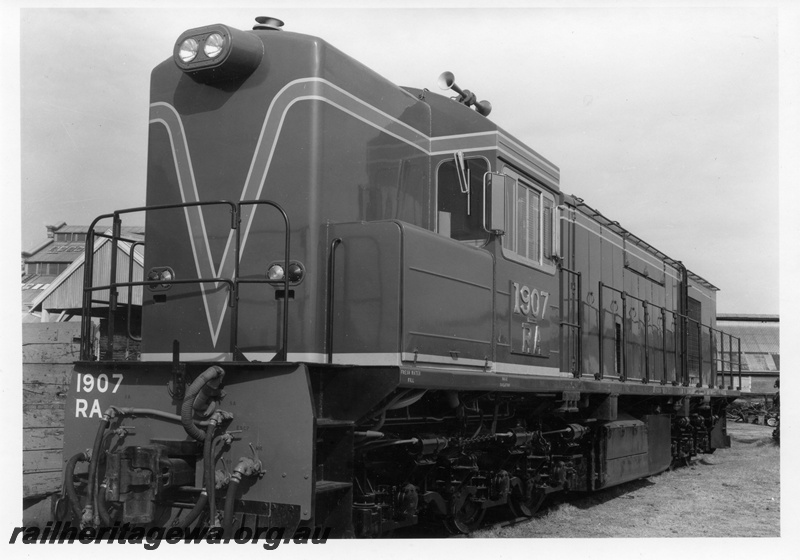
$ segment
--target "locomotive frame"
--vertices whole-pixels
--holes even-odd
[[[100,215],[89,229],[86,245],[81,361],[75,365],[65,428],[65,487],[60,516],[96,526],[121,521],[144,525],[221,526],[227,535],[244,527],[330,527],[337,536],[376,536],[429,519],[441,520],[453,532],[471,532],[491,507],[507,505],[517,516],[531,516],[551,492],[597,490],[661,472],[673,464],[729,445],[723,408],[738,395],[734,375],[741,376],[738,340],[714,328],[715,287],[578,199],[561,193],[557,167],[487,119],[489,105],[444,77],[457,99],[393,85],[318,38],[282,31],[274,19],[262,18],[251,33],[218,24],[186,31],[176,41],[172,58],[157,66],[152,75],[147,206]],[[146,214],[145,280],[136,281],[117,265],[119,245],[135,243],[121,235],[122,217],[137,211]],[[95,224],[111,218],[109,271],[94,270]],[[141,342],[141,361],[126,361],[114,355],[115,334]],[[132,289],[143,291],[141,334],[119,326],[129,316]],[[106,344],[96,349],[93,318],[102,316]]]

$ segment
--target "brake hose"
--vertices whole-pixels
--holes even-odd
[[[66,464],[65,471],[65,478],[64,485],[68,500],[74,516],[79,521],[82,516],[82,512],[78,495],[74,485],[74,471],[78,462],[85,462],[89,461],[89,455],[85,452],[79,452],[71,457]]]
[[[109,425],[111,417],[115,414],[114,408],[109,408],[104,414],[100,422],[92,450],[88,476],[87,499],[80,522],[82,527],[97,525],[94,513],[95,482],[101,446],[106,430]]]
[[[209,506],[209,514],[211,527],[215,526],[216,521],[215,480],[215,473],[214,462],[212,457],[213,451],[213,434],[216,428],[216,421],[210,422],[204,435],[204,443],[203,456],[205,471],[205,485]]]
[[[238,489],[241,479],[239,474],[235,472],[229,481],[225,499],[225,502],[223,516],[223,537],[230,538],[232,533],[233,515],[235,500]]]
[[[181,408],[181,422],[186,432],[194,439],[198,441],[204,441],[206,437],[206,433],[196,427],[193,420],[194,412],[197,408],[202,408],[209,399],[219,395],[219,387],[224,377],[224,370],[218,366],[211,366],[195,379],[187,390]],[[213,505],[213,501],[209,500]]]
[[[96,475],[97,481],[96,504],[96,509],[103,527],[104,526],[110,527],[112,523],[109,515],[105,498],[105,491],[103,486],[100,482],[100,469],[105,467],[107,457],[105,451],[107,447],[107,443],[114,435],[114,431],[109,431],[104,435],[101,446],[101,455],[98,459],[98,472]]]
[[[188,528],[199,516],[207,504],[208,498],[207,492],[205,488],[198,498],[196,503],[192,510],[187,515],[177,526],[182,529]]]

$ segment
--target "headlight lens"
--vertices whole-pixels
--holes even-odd
[[[285,274],[283,266],[278,264],[274,264],[269,267],[267,274],[269,280],[274,281],[283,281]]]
[[[288,271],[288,275],[290,282],[295,283],[300,282],[303,278],[305,272],[304,268],[300,263],[296,262],[292,262],[289,266]]]
[[[161,273],[161,280],[166,282],[170,282],[174,279],[174,275],[172,271],[173,270],[167,269]]]
[[[195,39],[191,38],[187,38],[181,43],[178,54],[179,57],[182,62],[187,63],[193,60],[197,56],[199,47],[198,43]]]
[[[162,284],[153,284],[149,285],[149,289],[154,290],[158,290],[169,289],[173,284],[169,283],[175,279],[175,272],[169,267],[155,267],[148,272],[147,276],[147,280],[153,282],[166,282]]]
[[[225,42],[223,36],[218,33],[213,33],[207,37],[203,48],[206,56],[213,59],[220,55],[224,47]]]

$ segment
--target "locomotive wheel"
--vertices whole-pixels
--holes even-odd
[[[461,490],[455,494],[451,500],[449,509],[451,514],[444,521],[445,526],[451,534],[467,534],[478,528],[483,519],[486,512],[481,503],[474,500],[470,494],[465,490]]]
[[[509,508],[515,517],[531,517],[538,511],[546,496],[544,492],[534,488],[533,484],[529,482],[524,484],[524,490],[520,490],[518,487],[513,489],[509,496],[508,503]]]

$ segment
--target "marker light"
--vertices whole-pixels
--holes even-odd
[[[191,38],[186,38],[180,45],[178,52],[178,56],[182,62],[186,63],[190,62],[195,59],[198,53],[198,49],[199,45],[195,39]]]
[[[284,269],[282,265],[278,264],[273,264],[268,268],[267,276],[270,281],[283,281],[285,276]]]
[[[270,282],[281,283],[285,282],[287,277],[290,284],[295,285],[303,281],[305,274],[305,268],[303,264],[297,261],[291,261],[288,266],[288,269],[284,269],[284,262],[275,262],[270,264],[267,271],[267,277]]]
[[[303,265],[297,262],[291,262],[288,269],[288,275],[290,283],[299,283],[303,278],[305,271]]]
[[[147,280],[153,282],[166,282],[163,284],[153,284],[149,285],[150,290],[154,290],[167,289],[171,287],[170,282],[175,279],[174,271],[168,267],[153,267],[148,273]]]
[[[213,33],[207,37],[203,49],[206,56],[212,59],[217,57],[222,53],[225,42],[223,36],[218,33]]]

